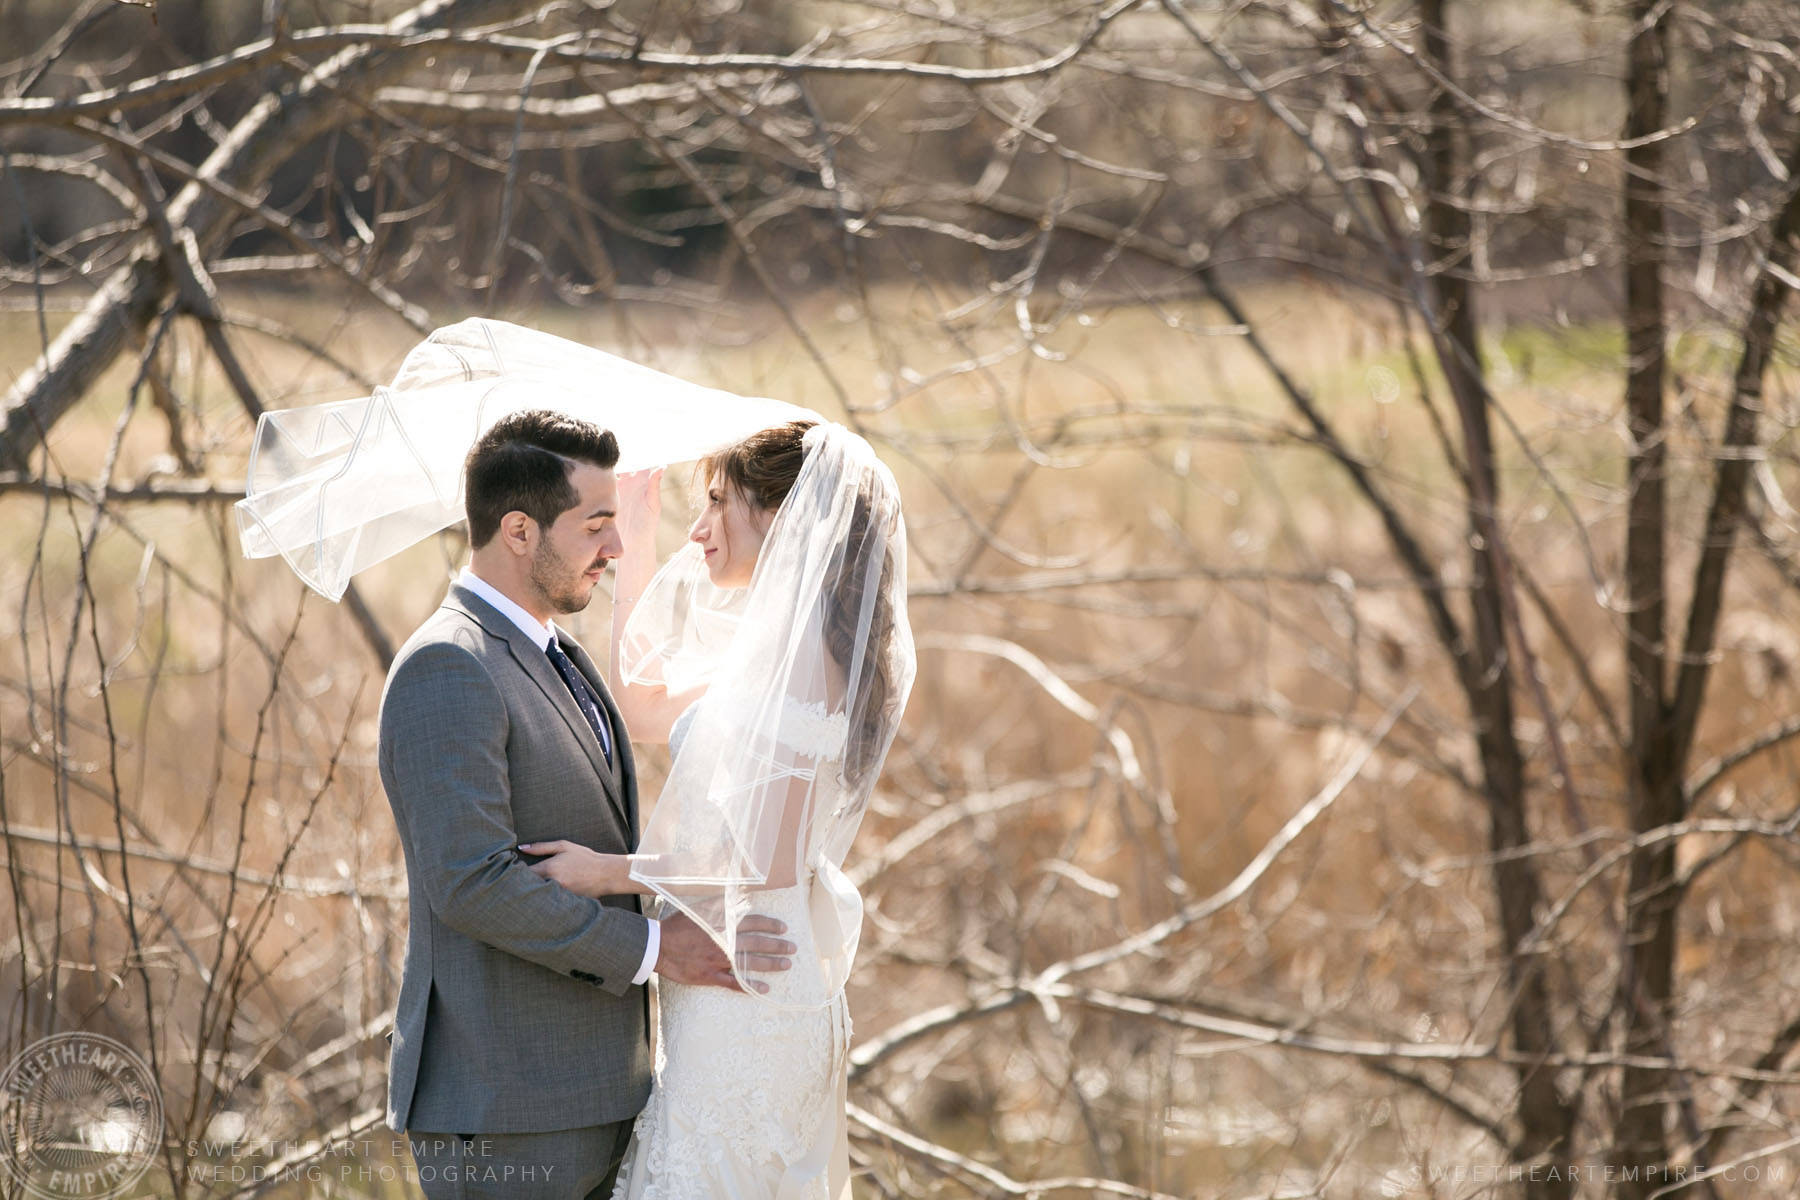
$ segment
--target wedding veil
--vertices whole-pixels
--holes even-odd
[[[783,910],[800,952],[790,977],[766,998],[790,1008],[824,1005],[845,985],[861,926],[862,900],[842,868],[900,719],[914,677],[914,649],[906,611],[905,533],[896,481],[865,440],[838,424],[819,424],[805,434],[803,463],[796,482],[774,517],[739,612],[727,611],[733,595],[708,587],[697,546],[677,555],[658,573],[627,625],[619,667],[627,680],[709,681],[639,846],[632,874],[704,927],[736,962],[736,927],[744,915],[763,911],[772,890],[810,883],[800,930]]]
[[[704,387],[560,337],[496,320],[474,318],[437,329],[407,355],[394,380],[368,397],[266,413],[259,419],[249,465],[246,497],[236,505],[241,548],[250,559],[280,554],[307,585],[335,602],[342,597],[353,575],[464,519],[463,460],[474,441],[502,416],[525,409],[550,408],[612,430],[620,444],[619,472],[693,459],[764,427],[815,415],[783,401],[743,397]]]

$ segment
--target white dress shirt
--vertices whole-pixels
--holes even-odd
[[[557,632],[554,626],[541,623],[523,608],[492,585],[475,574],[471,567],[464,567],[456,581],[477,595],[510,620],[539,646],[540,650],[546,650]],[[660,952],[660,922],[648,919],[648,936],[643,963],[631,982],[638,985],[645,983],[654,970]]]

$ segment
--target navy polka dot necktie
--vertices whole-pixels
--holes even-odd
[[[546,648],[546,654],[572,695],[598,740],[608,764],[612,765],[612,750],[606,722],[598,700],[591,687],[553,636]]]

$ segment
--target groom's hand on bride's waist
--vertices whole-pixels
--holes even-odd
[[[728,958],[708,933],[683,914],[674,914],[661,922],[661,944],[655,971],[666,978],[687,985],[717,986],[735,990],[744,990]],[[780,936],[788,929],[782,921],[755,914],[744,917],[738,926],[737,960],[751,987],[767,993],[768,985],[750,976],[789,970],[795,945]]]

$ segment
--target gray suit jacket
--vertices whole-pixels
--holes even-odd
[[[494,1134],[554,1131],[630,1119],[646,1104],[651,1082],[645,991],[629,982],[641,966],[649,931],[636,897],[584,898],[532,874],[516,845],[561,837],[610,854],[634,850],[637,836],[636,783],[628,737],[603,680],[584,650],[565,636],[560,643],[600,696],[611,725],[617,768],[609,766],[593,732],[547,657],[518,627],[471,591],[454,584],[443,604],[401,649],[388,676],[380,716],[379,770],[400,834],[408,877],[410,926],[389,1065],[388,1123],[396,1130]]]

